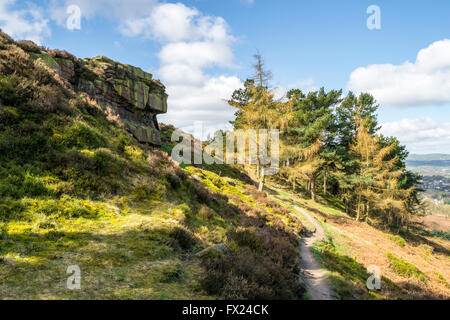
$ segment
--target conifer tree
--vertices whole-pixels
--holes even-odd
[[[287,145],[285,153],[292,154],[293,158],[292,169],[286,171],[291,174],[290,180],[300,177],[306,178],[306,189],[310,192],[312,201],[316,201],[316,182],[325,161],[322,154],[332,139],[330,133],[334,122],[333,107],[339,102],[342,91],[333,91],[327,92],[322,88],[320,91],[312,92],[305,96],[300,90],[293,90],[288,93],[288,97],[296,102],[295,112],[295,116],[284,137],[285,144]]]
[[[270,71],[265,70],[263,58],[259,53],[254,56],[256,62],[254,66],[255,73],[253,78],[246,81],[244,89],[236,90],[233,94],[232,99],[228,101],[229,105],[237,109],[236,116],[236,120],[232,122],[235,129],[248,130],[255,130],[256,135],[251,142],[257,146],[258,151],[265,147],[260,136],[259,130],[271,130],[283,125],[279,116],[284,109],[282,103],[274,99],[274,90],[269,88],[269,81],[271,77]],[[262,190],[264,186],[265,176],[264,159],[257,155],[256,160],[256,174],[259,181],[259,190]],[[248,139],[252,139],[250,135]]]
[[[355,159],[356,167],[356,171],[351,177],[353,183],[355,187],[354,191],[354,195],[356,202],[356,221],[363,219],[366,221],[372,220],[386,221],[390,224],[397,222],[405,223],[409,220],[406,203],[406,199],[412,190],[403,190],[399,188],[399,180],[402,175],[402,171],[397,167],[398,161],[398,156],[391,156],[397,144],[392,144],[385,146],[382,145],[380,136],[373,136],[369,131],[370,124],[369,119],[363,119],[358,115],[355,121],[356,137],[350,147],[352,155]]]

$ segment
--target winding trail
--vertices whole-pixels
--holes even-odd
[[[300,265],[303,274],[302,277],[306,287],[307,293],[312,300],[333,300],[333,293],[324,269],[320,265],[315,259],[311,250],[312,245],[317,241],[326,239],[325,233],[321,225],[306,211],[297,206],[293,205],[291,206],[305,217],[314,227],[316,231],[309,235],[302,238],[300,246]]]

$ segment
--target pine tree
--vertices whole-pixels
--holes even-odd
[[[381,137],[372,135],[369,131],[370,124],[369,119],[363,119],[358,115],[355,121],[356,137],[350,147],[351,153],[355,160],[357,170],[351,176],[351,180],[354,186],[354,192],[356,217],[356,221],[364,219],[367,222],[371,220],[385,222],[388,224],[398,223],[405,224],[409,221],[409,215],[406,201],[412,189],[405,190],[398,187],[400,179],[402,175],[402,170],[397,167],[398,163],[398,155],[391,157],[397,145],[393,143],[385,146],[381,143]]]
[[[290,154],[292,166],[291,170],[285,170],[291,182],[295,183],[296,179],[303,178],[306,183],[306,189],[310,192],[312,201],[316,201],[316,182],[325,161],[322,154],[332,139],[330,134],[332,130],[334,120],[333,107],[339,102],[342,91],[330,91],[327,94],[323,88],[316,92],[311,92],[306,96],[299,90],[293,90],[288,93],[288,97],[295,102],[295,115],[287,131],[283,136],[284,144],[286,145],[284,154]]]
[[[254,67],[255,73],[254,78],[246,81],[244,89],[237,90],[233,94],[232,99],[228,101],[229,105],[237,109],[236,116],[236,120],[232,122],[235,129],[248,130],[255,130],[257,136],[250,142],[256,145],[258,150],[265,147],[262,144],[262,140],[260,136],[259,130],[271,130],[284,125],[280,120],[280,112],[285,110],[283,103],[274,99],[274,90],[269,88],[269,81],[272,75],[269,71],[265,70],[263,58],[259,53],[254,56],[256,61]],[[256,175],[259,182],[259,190],[263,190],[265,177],[264,159],[258,156],[256,158]],[[246,154],[250,151],[246,149]]]

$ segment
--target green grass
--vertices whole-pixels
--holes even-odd
[[[445,285],[448,288],[450,288],[450,284],[447,281],[440,273],[436,272],[434,272],[436,276],[437,276],[441,283]]]
[[[325,268],[329,271],[329,279],[332,286],[335,297],[338,300],[370,299],[369,290],[365,288],[368,275],[365,267],[354,259],[338,252],[333,241],[317,241],[312,248],[312,251],[315,257],[320,263]]]
[[[406,242],[401,236],[397,235],[389,235],[390,240],[394,242],[401,247],[405,247],[406,243]]]
[[[425,274],[422,272],[416,267],[410,263],[400,258],[395,256],[392,254],[388,253],[387,256],[391,268],[398,274],[404,277],[408,278],[413,277],[421,281],[425,282],[427,278]]]

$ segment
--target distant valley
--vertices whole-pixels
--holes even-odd
[[[409,169],[420,174],[424,176],[440,176],[450,178],[450,155],[446,154],[436,154],[416,155],[412,154],[406,161],[406,164]]]

